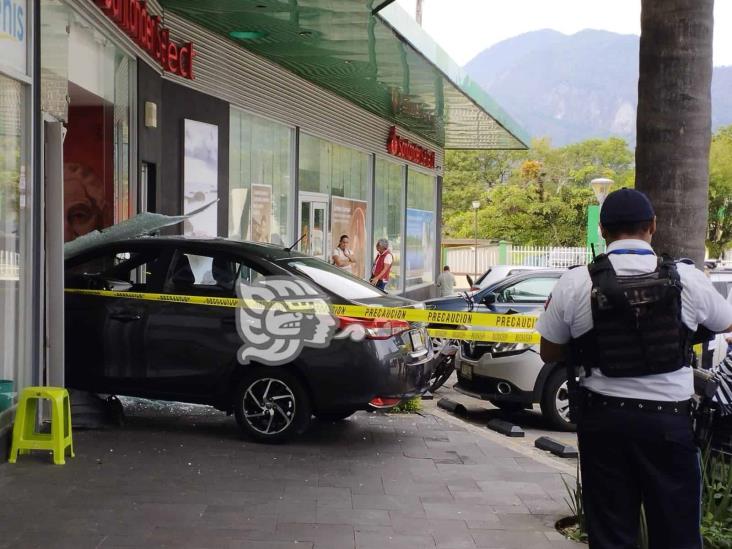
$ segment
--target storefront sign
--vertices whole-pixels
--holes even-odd
[[[430,168],[435,168],[435,153],[419,145],[410,142],[396,133],[396,127],[392,125],[387,143],[387,151],[391,154],[407,160],[414,163]]]
[[[158,61],[161,67],[167,71],[189,79],[194,79],[193,66],[193,60],[195,56],[194,45],[190,42],[179,45],[169,40],[169,30],[161,25],[160,17],[148,14],[145,1],[139,0],[94,0],[97,6],[125,32],[142,48]]]
[[[26,75],[27,65],[27,58],[26,39],[27,35],[26,28],[27,20],[26,16],[27,8],[25,1],[11,0],[3,0],[0,4],[0,64]]]

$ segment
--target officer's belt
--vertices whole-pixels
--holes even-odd
[[[691,415],[692,411],[692,400],[676,401],[667,401],[647,400],[608,396],[584,389],[582,392],[582,405],[584,409],[600,409],[607,408],[637,411],[652,413],[661,413],[677,415]]]

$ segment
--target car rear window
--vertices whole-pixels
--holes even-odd
[[[336,267],[318,259],[304,258],[284,260],[285,267],[291,271],[309,278],[319,286],[346,300],[358,300],[376,298],[384,295],[381,291],[372,286],[365,281],[344,272]]]

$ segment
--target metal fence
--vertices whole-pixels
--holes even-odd
[[[19,280],[20,276],[20,267],[19,254],[16,252],[4,250],[0,250],[0,280]]]
[[[462,247],[446,248],[444,254],[445,264],[449,265],[454,274],[482,274],[490,267],[503,264],[508,265],[560,268],[565,268],[575,265],[583,265],[589,263],[592,259],[592,251],[584,247],[519,246],[515,246],[505,243],[494,246],[478,247],[477,256],[475,247],[468,246]],[[596,248],[595,252],[600,254],[605,248]]]
[[[459,247],[446,249],[444,257],[446,265],[449,265],[451,270],[454,274],[459,274],[463,275],[468,274],[482,273],[492,266],[498,264],[499,260],[499,255],[498,248],[494,246],[492,247],[479,247],[477,257],[477,272],[475,266],[476,256],[474,247]]]
[[[584,265],[588,263],[592,260],[592,252],[586,248],[582,247],[549,247],[527,246],[514,246],[508,252],[508,259],[506,263],[510,265],[519,265],[558,268],[567,268],[574,265]]]

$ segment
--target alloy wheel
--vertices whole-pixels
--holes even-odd
[[[245,420],[256,432],[269,436],[276,435],[286,430],[292,423],[295,417],[296,409],[296,400],[292,390],[281,380],[274,378],[261,378],[254,381],[249,385],[244,393],[243,402],[243,416]]]
[[[558,414],[565,422],[570,423],[569,412],[570,407],[569,402],[569,395],[568,382],[566,381],[560,385],[555,395],[555,406]]]

